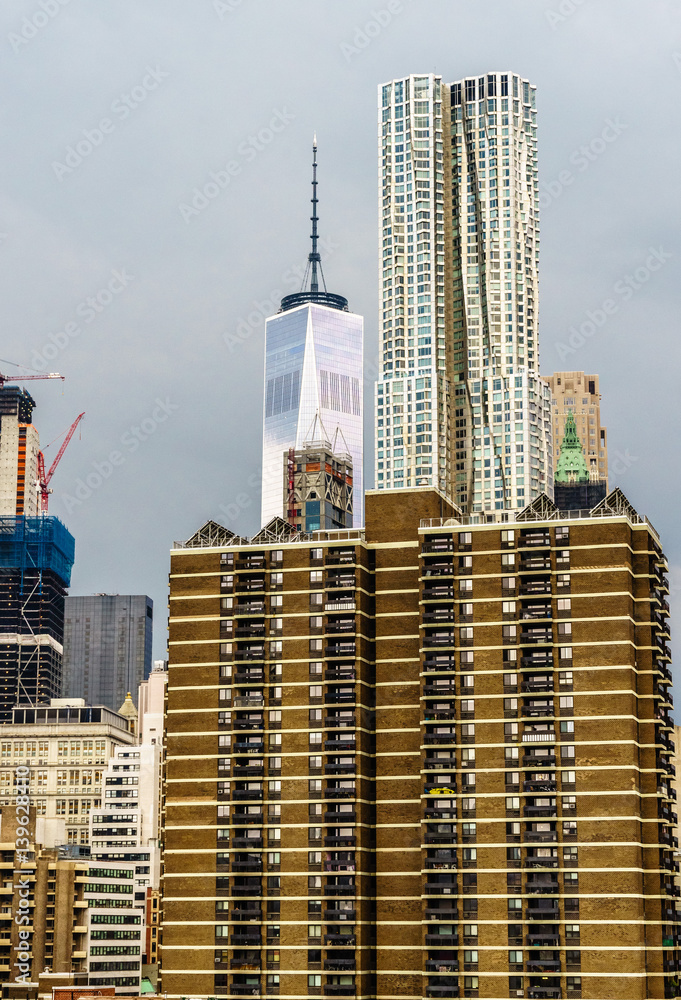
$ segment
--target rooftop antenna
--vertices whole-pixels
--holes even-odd
[[[301,290],[304,291],[308,276],[310,274],[310,293],[317,294],[319,290],[318,270],[321,275],[325,293],[326,285],[321,262],[321,256],[318,250],[318,222],[317,207],[318,203],[317,192],[317,139],[315,131],[313,138],[313,158],[312,199],[313,212],[311,217],[312,227],[311,239],[312,243],[312,248],[310,252]]]

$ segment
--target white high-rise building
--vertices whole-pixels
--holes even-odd
[[[313,169],[312,250],[308,258],[308,268],[301,292],[285,296],[279,312],[266,320],[265,351],[262,474],[262,526],[276,517],[286,519],[285,486],[288,449],[302,449],[319,419],[334,439],[338,428],[353,461],[353,526],[363,525],[363,317],[348,311],[348,302],[344,297],[326,291],[318,248],[317,219],[316,143],[315,139]],[[313,498],[306,500],[307,513],[312,514]],[[332,528],[333,524],[320,524],[321,529]],[[319,291],[319,274],[325,290]],[[310,289],[304,289],[309,275]]]
[[[512,73],[493,73],[447,85],[432,74],[394,80],[379,87],[380,284],[382,369],[376,395],[376,488],[434,485],[448,492],[461,508],[472,512],[524,506],[541,492],[553,493],[550,392],[539,378],[537,332],[538,195],[535,87]]]

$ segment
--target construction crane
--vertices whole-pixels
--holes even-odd
[[[0,389],[2,389],[6,382],[12,382],[32,380],[51,379],[57,379],[64,380],[65,376],[55,372],[42,374],[26,375],[9,376],[0,372]]]
[[[43,451],[38,452],[38,477],[37,488],[40,494],[40,507],[41,513],[46,514],[48,510],[48,498],[52,490],[48,488],[52,477],[80,421],[84,417],[85,413],[78,414],[78,416],[69,429],[63,442],[47,474],[45,472],[45,465]]]

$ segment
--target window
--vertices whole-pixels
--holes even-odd
[[[523,952],[516,950],[509,950],[509,963],[515,965],[523,963]]]
[[[511,530],[502,530],[501,535],[501,542],[508,544],[514,544],[514,530],[510,529]]]
[[[472,532],[460,532],[458,537],[459,545],[468,545],[472,544]]]
[[[473,588],[473,581],[470,579],[461,579],[459,582],[459,588],[460,592],[464,592],[468,593],[472,592]]]
[[[515,566],[515,553],[502,553],[501,560],[501,565],[504,567],[511,567]]]
[[[516,614],[516,601],[506,601],[502,603],[502,614]]]
[[[559,700],[560,708],[565,710],[573,708],[574,701],[572,696],[561,696]]]
[[[309,665],[309,672],[311,677],[321,676],[322,672],[322,661],[311,661]]]
[[[309,974],[308,977],[308,988],[317,988],[321,989],[321,975]],[[320,925],[310,925],[316,927]]]
[[[571,611],[571,598],[563,598],[557,600],[557,607],[558,611],[567,612]]]
[[[56,799],[56,816],[66,816],[66,799]]]
[[[558,622],[557,629],[558,634],[559,638],[570,637],[572,636],[572,622]]]
[[[309,741],[310,745],[321,745],[322,741],[322,732],[309,732]]]
[[[312,772],[317,770],[321,770],[322,766],[322,756],[309,756],[309,770]]]
[[[312,562],[320,562],[323,558],[323,548],[312,548],[310,551],[310,558]]]
[[[314,570],[310,572],[310,585],[317,585],[323,583],[323,572],[320,570]]]
[[[321,925],[309,924],[308,927],[308,938],[321,938]],[[311,978],[315,978],[315,977],[308,977]],[[316,977],[317,979],[321,977]]]
[[[311,616],[309,619],[309,627],[311,631],[321,629],[323,626],[323,618],[320,616]]]
[[[282,608],[283,604],[283,595],[272,595],[271,598],[271,607],[273,611],[277,610]]]

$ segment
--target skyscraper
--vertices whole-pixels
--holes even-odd
[[[556,372],[544,379],[550,387],[552,395],[553,440],[554,448],[554,466],[558,459],[569,413],[572,413],[577,432],[584,447],[591,479],[608,480],[607,429],[601,424],[599,380],[599,375],[576,372]]]
[[[363,520],[363,318],[349,312],[347,298],[327,291],[318,250],[316,156],[316,138],[313,149],[312,245],[302,291],[283,297],[279,312],[266,320],[265,349],[265,390],[263,428],[262,495],[262,525],[276,517],[287,517],[281,486],[289,449],[303,447],[318,416],[333,436],[339,427],[350,453],[354,472],[354,525],[360,525]],[[325,288],[320,292],[319,276]]]
[[[39,497],[37,489],[39,441],[38,432],[32,422],[32,413],[36,403],[27,391],[14,386],[0,386],[0,515],[19,515],[33,516],[39,513]]]
[[[153,602],[147,595],[119,595],[98,594],[68,597],[65,604],[63,697],[82,697],[90,704],[103,704],[117,712],[129,692],[136,692],[139,686],[149,675],[152,663]]]
[[[379,87],[380,272],[382,369],[376,392],[376,488],[435,484],[465,509],[473,512],[523,506],[541,493],[552,491],[550,393],[538,375],[537,313],[538,197],[535,87],[511,73],[494,73],[446,85],[434,74],[396,79]]]

